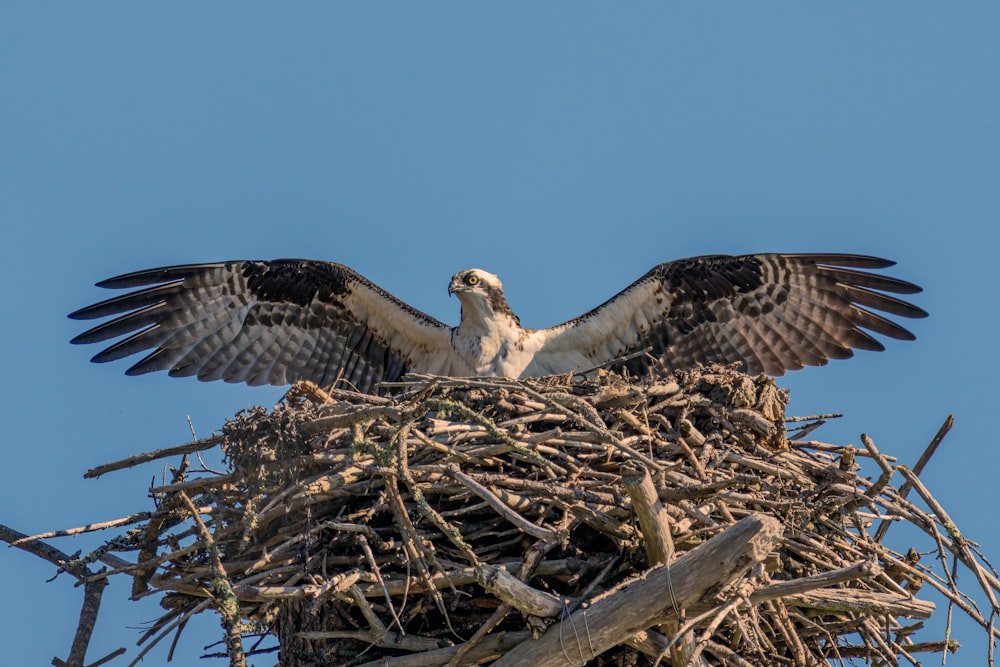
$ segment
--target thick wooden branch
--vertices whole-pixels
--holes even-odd
[[[729,584],[765,558],[778,542],[782,531],[780,523],[771,517],[754,513],[683,556],[670,566],[650,570],[645,576],[613,594],[577,611],[564,621],[551,625],[538,641],[524,641],[495,663],[495,667],[534,666],[570,667],[583,664],[649,626],[669,617],[673,610],[682,610],[704,598],[711,590]]]
[[[527,615],[532,615],[542,617],[554,617],[559,615],[564,611],[568,601],[563,600],[549,593],[535,589],[517,578],[502,567],[494,565],[483,565],[476,568],[477,577],[480,584],[486,590],[505,603]]]
[[[901,616],[920,619],[930,619],[936,606],[933,602],[891,594],[847,589],[833,589],[831,590],[818,590],[793,594],[784,598],[786,603],[827,612],[850,612],[871,616]]]
[[[620,471],[623,483],[632,501],[632,506],[638,520],[643,536],[643,542],[650,565],[668,564],[674,557],[674,546],[670,533],[670,519],[661,502],[648,470],[631,461],[622,465]]]

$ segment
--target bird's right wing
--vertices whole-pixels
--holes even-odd
[[[92,361],[105,362],[152,350],[126,372],[131,376],[164,369],[172,376],[196,376],[201,380],[283,385],[306,379],[327,387],[340,380],[343,387],[370,393],[379,382],[395,380],[409,370],[448,373],[455,363],[449,327],[397,299],[346,266],[322,261],[286,259],[269,261],[238,261],[165,267],[126,274],[100,282],[98,286],[108,288],[144,288],[80,309],[69,316],[75,320],[117,316],[73,338],[74,344],[102,342],[125,334],[132,334],[97,354]]]
[[[845,254],[760,254],[737,256],[703,256],[663,263],[608,301],[574,320],[536,333],[541,342],[534,364],[552,374],[607,364],[620,357],[632,358],[626,365],[632,371],[642,372],[655,368],[662,372],[712,362],[728,363],[743,362],[747,372],[776,375],[808,365],[824,365],[829,359],[851,357],[854,349],[883,350],[883,345],[864,330],[896,339],[911,340],[914,334],[873,310],[907,318],[925,317],[925,310],[891,295],[919,293],[918,285],[887,276],[856,269],[883,269],[894,263],[877,257]]]

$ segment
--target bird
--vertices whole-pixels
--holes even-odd
[[[906,318],[925,318],[928,312],[895,296],[922,292],[918,285],[873,271],[892,267],[896,262],[866,254],[760,254],[699,256],[660,263],[617,294],[579,317],[544,329],[524,328],[506,299],[499,277],[476,267],[453,274],[447,290],[460,301],[460,323],[453,328],[403,302],[349,267],[328,261],[300,259],[244,260],[169,266],[124,274],[96,283],[101,288],[141,288],[71,312],[75,321],[114,317],[74,337],[73,344],[101,343],[123,336],[91,359],[101,364],[145,352],[125,373],[132,376],[162,370],[171,375],[255,385],[286,385],[307,380],[323,386],[374,394],[409,373],[462,377],[526,378],[593,371],[603,367],[647,378],[710,363],[741,364],[745,373],[781,376],[787,371],[852,357],[855,349],[881,351],[885,347],[873,334],[900,340],[915,340],[913,333],[879,313]],[[567,274],[557,291],[573,290],[573,276]]]

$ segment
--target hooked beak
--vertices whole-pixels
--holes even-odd
[[[451,296],[468,289],[461,281],[457,279],[453,279],[450,283],[448,287],[448,292],[449,296]]]

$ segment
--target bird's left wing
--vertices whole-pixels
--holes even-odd
[[[883,275],[856,269],[883,269],[895,263],[880,258],[845,254],[760,254],[737,256],[704,256],[664,263],[656,267],[613,298],[577,319],[535,333],[541,338],[534,360],[535,367],[556,374],[606,364],[623,357],[633,357],[625,365],[635,373],[651,369],[672,370],[710,362],[744,362],[747,372],[776,375],[808,365],[823,365],[830,359],[851,357],[854,349],[883,350],[883,345],[864,330],[897,339],[912,340],[912,333],[872,310],[909,318],[926,317],[924,310],[890,295],[921,292],[917,285]]]
[[[131,376],[164,369],[172,376],[195,376],[203,380],[282,385],[309,379],[325,387],[342,380],[343,386],[369,393],[380,381],[393,380],[414,367],[447,370],[451,362],[450,327],[405,304],[349,268],[329,262],[289,259],[268,261],[239,260],[220,263],[173,266],[130,273],[97,283],[106,288],[143,288],[78,310],[69,316],[75,320],[117,316],[75,337],[72,343],[93,343],[131,334],[93,357],[94,362],[112,361],[143,351],[153,350],[126,372]]]

